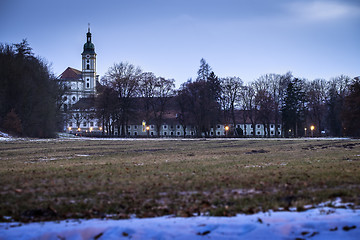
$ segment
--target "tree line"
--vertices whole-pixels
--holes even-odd
[[[158,136],[165,112],[168,107],[177,109],[177,120],[182,125],[185,136],[186,126],[193,126],[198,136],[209,136],[211,129],[220,122],[232,126],[229,133],[236,136],[248,135],[246,129],[236,128],[239,123],[249,122],[254,126],[259,123],[264,126],[266,136],[270,136],[270,125],[275,124],[275,135],[279,137],[279,125],[282,129],[281,136],[290,137],[309,136],[310,131],[316,136],[324,135],[339,136],[360,136],[356,122],[360,122],[359,80],[343,75],[328,80],[322,79],[309,80],[295,77],[289,72],[285,74],[266,74],[253,81],[246,84],[238,77],[218,77],[206,61],[201,59],[196,80],[190,79],[181,85],[180,89],[175,89],[174,80],[157,77],[152,72],[142,72],[140,68],[128,63],[121,62],[112,66],[102,78],[97,90],[98,94],[95,100],[96,115],[107,133],[112,134],[117,130],[123,137],[127,134],[126,130],[130,120],[138,113],[134,110],[141,106],[141,110],[145,117],[146,122],[154,122]],[[238,122],[239,118],[236,114],[241,110],[242,122]],[[310,126],[316,129],[310,130]],[[255,130],[251,133],[255,136]],[[140,105],[138,99],[142,100]]]
[[[58,84],[47,63],[39,57],[35,57],[33,52],[27,41],[23,40],[20,44],[0,44],[0,129],[9,133],[19,136],[38,137],[42,138],[49,137],[54,137],[60,122],[60,101],[65,89]]]
[[[182,126],[185,134],[186,126],[193,126],[197,135],[210,135],[210,129],[220,122],[232,126],[231,133],[236,136],[247,135],[246,129],[236,128],[240,117],[235,115],[241,110],[242,122],[250,122],[253,126],[259,123],[263,125],[267,136],[270,136],[270,123],[276,126],[282,125],[282,135],[299,137],[308,135],[310,124],[315,126],[314,135],[321,135],[323,131],[332,136],[360,136],[358,124],[360,120],[360,81],[343,75],[328,80],[322,79],[308,80],[293,76],[291,72],[284,74],[266,74],[251,82],[245,83],[240,77],[218,77],[206,61],[201,59],[196,80],[190,79],[181,85],[180,89],[175,89],[175,80],[156,76],[150,72],[143,72],[140,68],[125,62],[114,64],[102,78],[97,88],[98,93],[94,100],[95,116],[108,133],[112,134],[116,131],[125,137],[128,124],[136,115],[141,100],[141,110],[146,122],[153,122],[158,134],[168,108],[177,108],[177,120]],[[42,137],[53,137],[62,124],[61,107],[66,87],[61,86],[45,61],[39,57],[35,57],[27,41],[16,44],[0,44],[0,129],[19,136]],[[78,123],[90,115],[79,115]],[[278,130],[274,132],[278,137]]]

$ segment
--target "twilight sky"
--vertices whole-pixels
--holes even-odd
[[[17,43],[26,37],[36,55],[44,58],[52,64],[52,69],[57,76],[69,66],[81,70],[81,51],[86,40],[87,24],[91,24],[92,38],[97,55],[97,72],[102,76],[114,62],[127,61],[159,76],[175,79],[177,87],[191,77],[196,78],[201,58],[205,58],[218,77],[237,76],[247,82],[252,81],[265,73],[277,73],[282,74],[291,70],[295,76],[308,79],[323,78],[327,79],[343,74],[353,77],[360,76],[360,0],[104,0],[100,1],[90,0],[63,0],[59,1],[39,0],[0,0],[0,43]]]

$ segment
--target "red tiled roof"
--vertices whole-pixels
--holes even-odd
[[[81,78],[82,72],[76,69],[69,67],[57,78],[62,79],[76,79],[76,80]]]

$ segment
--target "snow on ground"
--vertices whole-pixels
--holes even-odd
[[[0,239],[40,239],[44,240],[57,239],[191,239],[310,239],[340,239],[344,240],[349,239],[360,239],[360,209],[355,210],[342,208],[319,207],[302,212],[291,212],[287,211],[259,213],[251,215],[239,214],[234,217],[208,217],[204,216],[187,218],[164,216],[166,217],[148,218],[140,219],[136,218],[124,220],[103,220],[99,219],[83,220],[66,220],[58,222],[47,222],[23,224],[14,222],[10,223],[0,223]]]

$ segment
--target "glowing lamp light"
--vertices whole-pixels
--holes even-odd
[[[68,129],[70,132],[72,128],[70,127]]]
[[[90,127],[90,132],[93,131],[93,127]]]
[[[100,132],[102,129],[102,127],[99,127]]]
[[[312,125],[310,128],[312,132],[315,128],[316,127]]]
[[[228,131],[229,130],[229,126],[225,126],[225,131]]]
[[[150,127],[148,126],[146,126],[146,130],[149,131],[150,129]]]
[[[77,131],[81,131],[81,128],[78,128]]]

